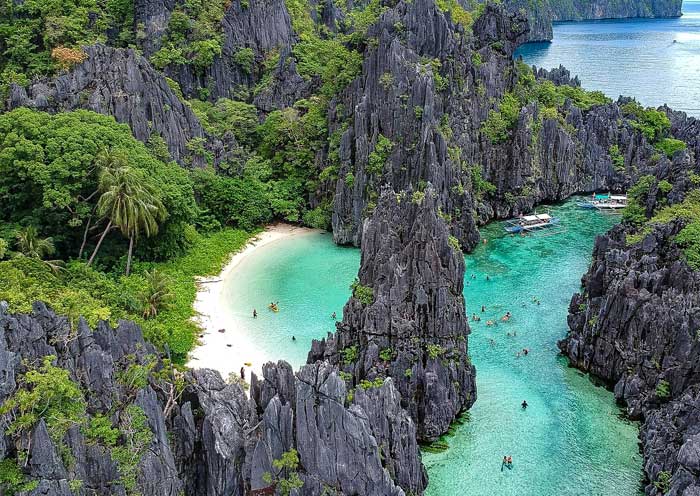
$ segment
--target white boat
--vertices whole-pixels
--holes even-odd
[[[596,203],[594,207],[599,210],[616,210],[624,208],[627,206],[627,195],[611,195],[607,200]]]
[[[506,221],[506,225],[504,228],[507,232],[512,233],[529,232],[547,228],[557,224],[560,222],[560,218],[552,217],[548,214],[534,214],[532,215],[524,216]]]
[[[591,200],[576,203],[581,208],[588,209],[609,210],[607,211],[622,209],[627,205],[627,196],[623,195],[601,194],[594,194]]]

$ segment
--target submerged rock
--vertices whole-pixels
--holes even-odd
[[[445,432],[459,413],[471,406],[476,398],[475,371],[468,354],[467,338],[469,331],[463,294],[464,259],[456,240],[450,237],[445,223],[439,215],[435,190],[430,184],[424,192],[407,191],[396,193],[389,188],[385,189],[372,216],[365,221],[362,240],[362,258],[358,281],[354,285],[353,295],[343,309],[343,322],[338,323],[336,332],[323,341],[314,341],[308,361],[327,360],[338,365],[348,376],[348,380],[356,390],[370,389],[387,377],[391,377],[402,397],[402,403],[416,423],[418,438],[423,441],[433,440]]]

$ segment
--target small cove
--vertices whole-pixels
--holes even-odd
[[[478,401],[469,413],[470,418],[447,439],[450,449],[440,453],[423,454],[431,480],[427,495],[471,494],[476,495],[639,495],[642,461],[637,449],[637,425],[622,419],[610,393],[570,367],[557,353],[556,341],[565,335],[568,302],[589,262],[593,239],[616,223],[616,218],[578,209],[572,200],[552,208],[552,212],[561,217],[567,232],[553,236],[523,238],[506,236],[499,221],[481,230],[488,243],[466,257],[465,295],[468,315],[479,313],[482,322],[471,323],[470,353],[477,368]],[[331,313],[340,315],[359,265],[359,250],[334,246],[330,234],[315,233],[274,243],[256,250],[235,272],[223,289],[231,313],[237,320],[244,319],[247,331],[270,360],[285,359],[296,368],[303,364],[312,339],[322,337],[334,328]],[[514,469],[500,472],[500,460],[505,453],[514,456]],[[511,321],[490,327],[485,321],[497,319],[507,311],[514,313]],[[271,301],[279,301],[280,313],[271,313],[265,306]],[[531,406],[524,412],[519,405],[525,398]],[[524,347],[530,350],[528,356],[515,357]],[[252,320],[251,308],[257,308],[261,316]]]

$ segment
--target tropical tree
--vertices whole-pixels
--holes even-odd
[[[55,253],[55,247],[52,238],[41,238],[38,233],[36,227],[30,225],[18,231],[16,235],[16,247],[19,252],[26,257],[42,260],[46,257]]]
[[[129,163],[129,159],[125,153],[121,151],[115,151],[114,149],[106,148],[100,151],[95,157],[93,170],[96,170],[98,175],[103,171],[108,170],[113,172],[122,167],[128,167]],[[93,217],[96,204],[90,208],[90,209],[78,255],[78,258],[81,258],[85,248]],[[93,197],[100,193],[100,184],[97,188],[83,200],[85,204],[89,204]]]
[[[126,275],[130,273],[134,242],[142,232],[148,237],[157,234],[159,223],[166,219],[167,213],[155,189],[141,172],[128,167],[122,166],[114,169],[110,168],[102,170],[100,174],[99,185],[101,195],[97,205],[97,214],[108,221],[89,260],[88,265],[92,263],[107,233],[114,228],[118,228],[129,241]]]
[[[140,294],[142,306],[142,315],[144,319],[152,318],[157,316],[159,310],[169,307],[174,297],[170,289],[171,281],[163,272],[154,269],[145,273],[145,277],[147,285]]]
[[[4,258],[7,252],[7,242],[2,238],[0,238],[0,260]]]

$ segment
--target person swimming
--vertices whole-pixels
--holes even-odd
[[[521,406],[523,410],[527,409],[528,405],[527,401],[525,400],[524,400],[521,405]]]
[[[292,341],[296,341],[296,339],[294,335],[292,337]]]
[[[334,320],[338,319],[337,318],[335,310],[331,315],[331,318]]]
[[[510,312],[508,311],[501,319],[502,321],[507,322],[511,317],[512,316]]]
[[[253,318],[257,318],[257,313],[256,309],[253,309],[253,314],[252,312]]]
[[[481,311],[482,313],[485,312],[486,309],[484,305],[481,306]]]

